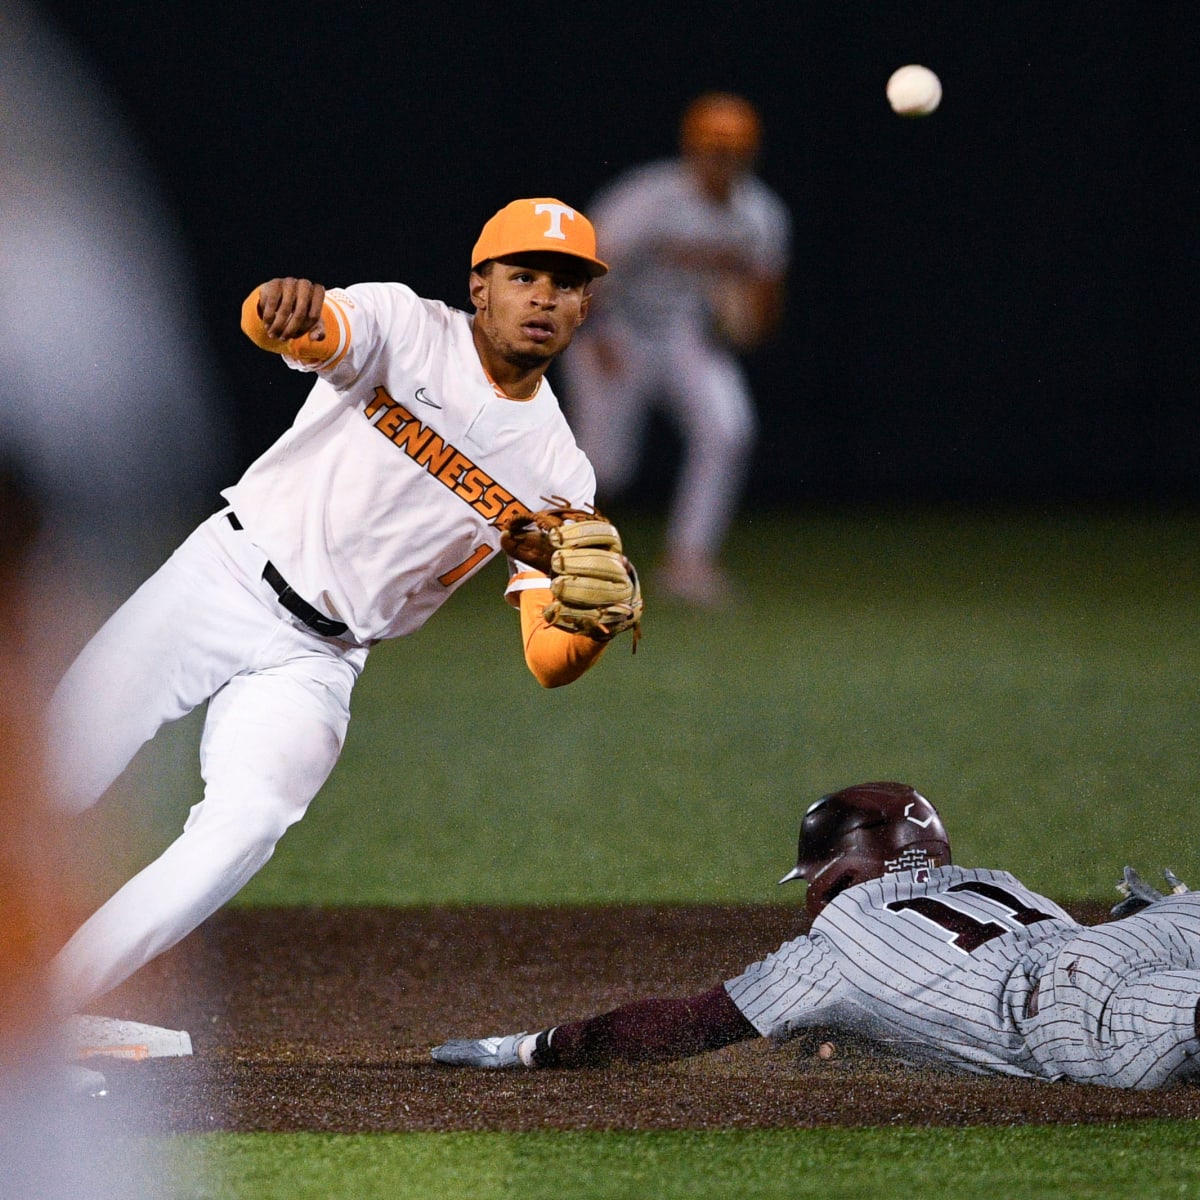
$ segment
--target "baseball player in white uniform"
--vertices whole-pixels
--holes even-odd
[[[758,424],[749,387],[737,355],[761,343],[776,327],[783,306],[783,285],[790,254],[790,217],[782,200],[752,171],[762,138],[758,113],[743,97],[713,92],[693,100],[681,119],[681,157],[643,165],[620,176],[597,195],[590,208],[609,258],[619,273],[598,288],[595,319],[563,361],[568,409],[581,444],[596,468],[600,498],[608,503],[633,481],[646,420],[657,403],[682,436],[683,458],[666,529],[664,557],[656,577],[659,592],[706,607],[727,601],[731,589],[719,566],[720,549],[742,493]]]
[[[446,1042],[431,1052],[443,1064],[493,1068],[595,1066],[614,1061],[661,1061],[690,1055],[759,1035],[782,1041],[811,1028],[853,1034],[910,1063],[953,1070],[1148,1089],[1200,1078],[1200,893],[1191,893],[1167,872],[1175,891],[1164,897],[1126,868],[1130,898],[1113,910],[1124,919],[1086,928],[1007,872],[951,866],[949,840],[934,805],[906,784],[868,782],[823,797],[808,810],[801,825],[797,866],[781,880],[806,879],[810,930],[722,985],[685,1000],[642,1000],[601,1015],[530,1033]]]
[[[158,728],[208,701],[200,755],[205,791],[176,842],[97,911],[70,940],[52,965],[63,1014],[79,1011],[182,938],[236,893],[267,862],[284,831],[302,817],[339,757],[347,727],[351,692],[374,642],[413,633],[460,586],[500,551],[500,523],[555,501],[586,508],[593,502],[594,477],[543,374],[587,315],[591,280],[608,269],[597,256],[594,229],[582,214],[552,197],[515,200],[486,222],[471,258],[470,293],[475,315],[420,297],[399,283],[367,283],[329,291],[308,280],[276,279],[260,286],[244,302],[242,327],[252,341],[317,379],[291,428],[223,493],[228,505],[203,523],[94,637],[60,683],[54,703],[62,799],[75,812],[94,804]],[[548,687],[572,682],[598,660],[606,639],[557,629],[542,616],[551,598],[547,577],[509,560],[508,601],[519,608],[526,660],[539,682]]]

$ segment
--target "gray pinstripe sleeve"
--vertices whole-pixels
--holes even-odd
[[[765,959],[750,966],[739,976],[724,985],[732,1000],[760,1033],[766,1036],[777,1036],[780,1024],[787,1023],[792,1030],[805,1025],[828,1023],[836,1001],[840,979],[836,954],[829,950],[819,936],[798,938],[785,944]]]

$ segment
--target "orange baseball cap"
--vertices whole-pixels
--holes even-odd
[[[761,120],[755,107],[745,98],[731,93],[711,92],[697,97],[687,107],[681,120],[680,139],[684,151],[723,150],[751,154],[759,149],[762,137]]]
[[[594,227],[583,214],[554,198],[541,197],[514,200],[492,216],[484,226],[472,252],[471,265],[473,269],[487,261],[532,252],[553,252],[583,260],[591,277],[607,274],[608,266],[596,256],[596,239]]]

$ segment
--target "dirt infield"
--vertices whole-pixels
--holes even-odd
[[[120,1127],[157,1132],[750,1128],[837,1125],[940,1125],[1093,1122],[1156,1117],[1200,1117],[1200,1087],[1148,1094],[1059,1084],[991,1080],[904,1069],[864,1049],[841,1044],[831,1062],[815,1055],[816,1039],[774,1048],[762,1040],[665,1066],[567,1072],[475,1072],[439,1067],[428,1058],[428,1047],[448,1036],[511,1032],[597,1012],[645,995],[689,995],[732,975],[800,930],[798,912],[779,906],[746,907],[494,908],[227,910],[96,1008],[107,1014],[190,1030],[194,1057],[133,1063],[95,1060],[108,1074],[111,1094],[102,1102]],[[1085,922],[1103,914],[1075,909]]]

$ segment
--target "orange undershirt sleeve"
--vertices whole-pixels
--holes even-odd
[[[520,592],[520,615],[525,658],[531,672],[543,687],[552,688],[571,683],[581,677],[598,659],[607,645],[586,636],[558,629],[548,624],[542,614],[553,598],[549,589],[533,588]]]

